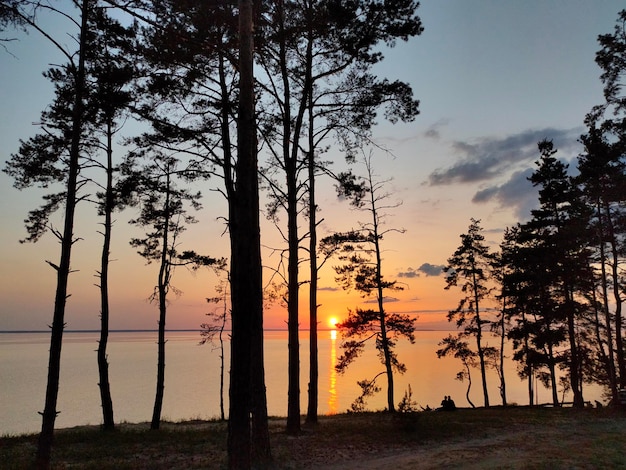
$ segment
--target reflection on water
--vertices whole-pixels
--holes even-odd
[[[7,433],[37,433],[41,426],[40,407],[44,404],[49,343],[49,333],[0,333],[0,435]],[[219,356],[209,347],[198,347],[199,332],[168,332],[166,379],[163,416],[169,420],[206,419],[219,416]],[[114,332],[109,339],[110,376],[116,419],[120,421],[139,422],[149,420],[152,412],[157,350],[156,332]],[[58,408],[61,413],[55,422],[59,428],[102,423],[96,357],[98,333],[65,332],[64,337]],[[395,383],[398,401],[411,384],[415,400],[422,406],[436,407],[444,395],[451,395],[458,406],[469,406],[464,399],[467,384],[454,379],[461,366],[458,360],[449,357],[437,359],[438,342],[448,333],[439,331],[417,331],[415,344],[397,342],[398,357],[407,365],[407,374],[397,374]],[[373,375],[382,368],[374,345],[367,347],[357,361],[341,374],[334,369],[341,354],[341,339],[337,331],[330,330],[319,343],[319,414],[329,414],[345,412],[353,400],[362,392],[356,381]],[[269,331],[264,334],[265,372],[269,415],[286,417],[288,388],[288,337],[286,331]],[[510,358],[513,352],[507,351],[507,401],[523,405],[528,403],[527,382],[520,380],[516,373],[516,365]],[[378,393],[368,401],[368,410],[383,410],[386,406],[386,393]],[[601,389],[596,386],[586,386],[585,400],[602,400]],[[498,401],[497,388],[499,382],[496,374],[492,373],[487,377],[494,403]],[[535,390],[535,402],[549,401],[549,390],[538,383]],[[301,373],[301,389],[305,389],[309,376],[308,357],[303,357]],[[309,347],[307,334],[303,331],[301,347],[306,351]],[[480,389],[472,388],[472,397],[480,404]],[[306,407],[307,393],[301,393],[301,409]],[[226,365],[230,360],[230,347],[225,350]]]
[[[337,392],[336,388],[337,384],[337,372],[335,368],[336,362],[336,348],[337,330],[331,330],[330,333],[331,340],[330,357],[329,384],[328,413],[329,414],[337,414]]]

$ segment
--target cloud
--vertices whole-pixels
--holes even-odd
[[[339,287],[332,287],[328,286],[330,287],[322,287],[318,288],[318,291],[322,291],[335,292],[341,290]]]
[[[515,216],[520,220],[527,220],[530,215],[530,211],[538,206],[538,195],[537,190],[528,179],[535,170],[531,168],[514,172],[506,182],[500,185],[489,186],[478,191],[471,200],[475,203],[481,203],[496,202],[502,208],[513,209]]]
[[[386,303],[390,303],[399,302],[400,299],[393,297],[384,296],[382,300]],[[369,299],[362,302],[365,304],[374,304],[378,303],[378,300],[374,298],[375,299]]]
[[[409,268],[405,271],[398,274],[399,277],[404,278],[414,278],[419,277],[423,274],[427,276],[436,276],[440,275],[442,271],[444,266],[440,265],[433,265],[429,263],[424,263],[418,268]]]
[[[457,183],[468,183],[489,181],[507,174],[512,170],[527,166],[539,157],[537,143],[544,139],[551,139],[562,154],[580,151],[580,145],[577,141],[583,128],[565,129],[546,128],[537,130],[529,130],[502,138],[481,138],[474,142],[456,141],[451,144],[454,154],[460,157],[458,161],[450,167],[436,170],[428,176],[429,185],[447,185]]]
[[[435,140],[439,140],[441,136],[440,133],[440,128],[447,126],[449,124],[449,120],[445,119],[441,119],[436,122],[430,126],[424,132],[424,137]]]
[[[409,267],[406,271],[398,273],[398,277],[403,278],[415,278],[420,276],[420,274],[417,269],[411,268]]]
[[[419,271],[423,273],[427,276],[437,276],[441,274],[444,267],[443,265],[433,265],[429,263],[423,263],[418,269]]]

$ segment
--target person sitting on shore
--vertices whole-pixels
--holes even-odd
[[[438,410],[447,411],[452,411],[456,410],[456,406],[454,401],[452,400],[450,396],[444,396],[444,400],[441,402],[441,406]]]

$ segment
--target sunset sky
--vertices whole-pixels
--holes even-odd
[[[413,123],[392,125],[381,120],[374,132],[374,140],[394,154],[375,153],[374,167],[381,179],[394,178],[386,184],[391,201],[403,204],[389,213],[387,228],[406,228],[405,234],[393,233],[383,240],[384,255],[383,268],[387,278],[396,278],[406,289],[390,298],[386,309],[418,316],[418,329],[449,328],[444,314],[457,305],[459,291],[444,291],[445,281],[438,271],[459,244],[459,235],[466,231],[472,217],[480,219],[490,242],[496,247],[505,227],[527,218],[537,195],[527,180],[538,157],[536,143],[543,138],[553,139],[561,158],[569,161],[582,151],[577,139],[582,132],[585,113],[603,100],[600,70],[594,62],[598,35],[612,32],[623,1],[613,0],[471,0],[423,0],[419,10],[425,29],[423,35],[385,52],[386,59],[376,72],[411,83],[422,112]],[[51,321],[56,277],[45,261],[58,262],[59,244],[50,234],[35,245],[18,243],[25,235],[23,218],[40,204],[41,190],[14,190],[10,178],[3,174],[0,178],[1,241],[0,248],[0,330],[44,330]],[[0,158],[4,164],[24,140],[35,134],[40,112],[52,99],[52,88],[40,73],[61,58],[35,31],[0,48]],[[129,239],[142,233],[126,223],[132,212],[118,214],[111,256],[111,329],[155,329],[158,309],[147,301],[155,284],[156,272],[128,244]],[[79,208],[76,235],[82,239],[75,246],[66,319],[68,329],[98,329],[99,301],[96,275],[100,253],[99,221],[92,206],[85,204]],[[170,329],[196,329],[212,308],[204,299],[213,295],[217,277],[211,272],[190,273],[179,268],[172,282],[183,294],[171,301],[167,325]],[[225,201],[206,183],[197,187],[204,192],[204,209],[196,215],[200,222],[183,234],[183,247],[215,256],[228,256],[228,239],[224,232]],[[330,264],[321,273],[319,301],[322,327],[328,327],[330,318],[343,318],[348,308],[367,305],[356,294],[338,290]],[[367,214],[352,212],[345,203],[336,199],[330,182],[322,182],[320,236],[357,227]],[[275,228],[263,219],[264,265],[277,266],[279,254],[269,248],[282,248]],[[267,308],[266,328],[286,328],[286,311],[276,304]],[[301,326],[308,327],[307,286],[302,287]],[[328,156],[340,160],[342,155],[332,149]],[[303,263],[303,280],[308,277]]]

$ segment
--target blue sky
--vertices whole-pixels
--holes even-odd
[[[424,0],[419,10],[425,29],[423,35],[386,52],[386,59],[377,70],[381,75],[410,82],[420,103],[421,115],[412,123],[393,125],[381,121],[373,134],[376,141],[390,149],[394,156],[381,154],[374,163],[383,178],[394,177],[388,188],[403,203],[394,213],[393,223],[406,228],[406,233],[390,239],[391,247],[386,254],[390,276],[399,276],[408,284],[402,300],[402,311],[419,313],[422,326],[427,327],[437,324],[435,316],[455,306],[457,293],[443,291],[443,278],[433,275],[458,246],[458,236],[466,230],[471,217],[480,219],[492,242],[497,244],[504,228],[527,216],[537,197],[527,180],[537,158],[536,142],[544,138],[553,139],[561,157],[569,160],[581,151],[576,139],[582,133],[585,114],[603,99],[600,72],[594,61],[598,35],[612,32],[622,0]],[[38,204],[41,191],[16,191],[7,175],[0,175],[0,214],[2,218],[0,253],[0,330],[43,329],[51,319],[54,275],[43,261],[58,259],[58,244],[50,236],[36,245],[19,245],[18,240],[24,236],[22,219]],[[0,50],[0,158],[4,163],[18,148],[20,140],[35,134],[39,113],[51,99],[51,87],[40,74],[49,64],[61,60],[51,47],[33,31],[29,35],[15,34],[19,41],[5,44],[9,52]],[[120,216],[118,240],[113,251],[119,295],[114,306],[125,313],[113,317],[113,328],[153,328],[156,324],[155,308],[145,302],[153,284],[143,274],[151,271],[126,243],[130,232]],[[93,287],[97,258],[92,255],[98,246],[97,220],[88,209],[82,209],[78,233],[85,239],[76,250],[76,269],[69,286],[73,294],[68,303],[68,324],[73,329],[97,327],[97,293]],[[191,275],[181,272],[179,278],[184,295],[173,303],[172,328],[196,328],[207,309],[203,301],[215,279],[208,274]],[[187,235],[193,244],[215,238],[217,249],[226,248],[221,225],[214,223],[224,204],[217,200],[213,209],[200,215],[202,222]],[[358,220],[328,192],[320,203],[327,230],[346,230],[345,220]],[[206,191],[205,207],[213,207],[213,195]],[[332,275],[321,284],[331,290]],[[274,325],[283,324],[279,312]],[[69,45],[72,39],[65,34],[62,39]],[[327,315],[343,315],[339,309]],[[273,229],[263,230],[270,237]]]

